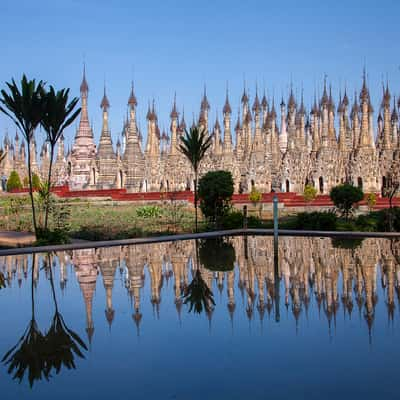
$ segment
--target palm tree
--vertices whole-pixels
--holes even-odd
[[[11,83],[6,82],[9,93],[1,89],[0,106],[0,110],[12,119],[24,137],[27,143],[28,170],[29,188],[29,193],[31,201],[33,225],[37,235],[37,228],[35,208],[32,189],[31,156],[31,145],[34,135],[34,131],[41,121],[45,113],[46,107],[46,98],[43,81],[36,82],[35,80],[28,80],[24,73],[21,82],[21,89],[12,78]]]
[[[4,150],[0,149],[0,166],[2,162],[3,161],[7,154]]]
[[[45,205],[45,213],[44,230],[47,230],[49,207],[49,199],[51,184],[51,178],[55,147],[65,128],[72,124],[79,114],[82,108],[74,109],[78,102],[78,98],[73,98],[68,104],[69,89],[62,89],[56,92],[52,85],[49,90],[46,94],[46,111],[42,120],[41,123],[47,135],[47,140],[50,145],[50,159],[48,173],[48,179],[46,185],[46,191],[47,193]]]
[[[179,149],[182,154],[184,154],[191,164],[195,175],[194,182],[194,194],[195,216],[195,225],[196,233],[198,230],[198,212],[197,207],[198,199],[197,192],[198,172],[200,164],[210,146],[212,145],[212,135],[208,136],[205,129],[200,129],[195,126],[190,128],[190,132],[185,129],[185,135],[180,137],[181,141],[179,145]]]

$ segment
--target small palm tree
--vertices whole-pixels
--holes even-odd
[[[72,124],[79,114],[82,108],[74,109],[78,102],[78,98],[73,98],[69,103],[68,101],[69,89],[62,89],[56,92],[52,85],[49,90],[46,94],[46,111],[42,120],[41,124],[47,135],[47,140],[50,145],[50,158],[47,183],[45,187],[47,194],[47,200],[45,206],[45,211],[44,230],[46,230],[48,225],[49,201],[51,182],[52,169],[54,158],[55,147],[63,132],[68,126]]]
[[[212,144],[212,135],[208,136],[205,129],[200,129],[194,125],[188,132],[185,128],[185,135],[180,137],[181,141],[179,145],[179,149],[182,154],[184,154],[191,164],[193,169],[195,178],[194,181],[194,194],[195,216],[195,228],[197,233],[198,227],[198,202],[197,187],[199,166],[207,151]]]
[[[4,150],[0,149],[0,166],[2,162],[5,158],[7,154]]]
[[[28,80],[24,74],[21,80],[20,89],[13,78],[11,83],[6,82],[9,92],[5,90],[1,90],[0,104],[0,110],[13,120],[25,139],[27,143],[28,171],[29,188],[32,210],[32,216],[35,235],[37,232],[37,228],[35,208],[32,190],[31,155],[31,143],[33,139],[35,130],[41,121],[45,113],[46,107],[46,98],[43,81],[36,82],[35,80]]]

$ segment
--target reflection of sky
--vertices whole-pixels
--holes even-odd
[[[284,292],[281,281],[280,322],[276,324],[272,310],[270,317],[266,312],[262,323],[256,308],[257,296],[251,323],[246,316],[246,293],[243,299],[238,284],[239,270],[235,267],[235,293],[236,307],[232,326],[227,309],[227,276],[221,294],[214,279],[213,288],[216,305],[210,326],[206,315],[187,314],[187,307],[183,305],[180,323],[174,303],[174,277],[163,281],[159,317],[154,311],[151,302],[150,277],[146,267],[144,285],[141,291],[141,311],[143,315],[139,337],[132,318],[133,308],[119,270],[116,270],[113,293],[114,320],[110,330],[104,314],[106,300],[102,277],[98,274],[93,303],[94,336],[85,360],[77,360],[77,370],[65,371],[48,382],[37,383],[31,392],[26,383],[19,385],[11,380],[2,365],[0,376],[3,398],[54,398],[63,399],[78,398],[113,399],[126,398],[164,399],[221,399],[308,398],[395,398],[399,349],[399,323],[397,297],[394,321],[388,322],[385,292],[382,288],[379,272],[377,278],[377,301],[370,345],[363,310],[360,318],[353,289],[354,308],[351,318],[344,318],[341,296],[342,280],[338,280],[339,310],[329,332],[327,320],[322,306],[319,313],[314,293],[310,293],[310,302],[307,314],[304,309],[300,314],[297,330],[290,303],[287,311],[284,305]],[[22,334],[30,318],[30,279],[24,280],[20,289],[15,278],[11,287],[0,291],[0,302],[3,311],[0,315],[0,354],[13,345]],[[59,268],[55,268],[55,281],[59,306],[67,325],[87,341],[85,311],[83,297],[72,266],[68,266],[68,283],[63,293],[59,287]],[[54,309],[51,299],[50,285],[42,270],[36,292],[38,322],[41,329],[47,328]],[[146,253],[154,255],[157,251],[148,245]],[[243,249],[235,248],[237,256]]]
[[[254,1],[246,2],[235,0],[201,1],[167,0],[152,2],[121,0],[78,0],[72,1],[36,0],[1,0],[0,13],[3,17],[0,26],[0,46],[5,51],[0,64],[1,88],[5,79],[20,76],[23,72],[62,87],[71,87],[73,95],[78,95],[83,60],[86,59],[90,91],[89,115],[94,124],[96,138],[100,136],[101,114],[99,106],[103,92],[104,77],[107,82],[110,104],[110,126],[113,136],[121,130],[132,77],[134,76],[138,101],[138,117],[143,132],[146,127],[145,117],[148,101],[155,97],[161,130],[169,127],[169,116],[175,90],[180,111],[185,106],[187,122],[191,122],[193,112],[198,114],[203,85],[207,84],[213,122],[217,109],[220,113],[224,103],[226,81],[229,80],[232,108],[235,117],[245,77],[253,100],[257,80],[261,91],[265,85],[270,99],[274,93],[278,103],[282,93],[287,94],[291,76],[298,96],[303,83],[306,105],[310,106],[315,85],[321,90],[324,73],[332,82],[336,103],[340,86],[347,84],[350,94],[360,89],[362,69],[365,61],[368,70],[375,116],[381,99],[381,80],[387,73],[395,94],[399,96],[400,78],[398,48],[400,3],[395,0],[336,0],[332,2],[316,0]],[[12,124],[0,115],[0,139],[6,126],[13,132]],[[67,143],[72,140],[75,131],[72,127],[66,134]]]

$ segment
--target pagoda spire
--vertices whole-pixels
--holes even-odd
[[[227,84],[226,92],[226,96],[225,103],[223,108],[224,124],[224,140],[223,144],[224,152],[228,153],[232,151],[232,144],[231,123],[231,116],[232,110],[229,101],[229,97],[228,86]]]
[[[177,111],[176,102],[176,93],[175,91],[173,106],[170,114],[171,122],[170,128],[171,132],[171,140],[170,153],[172,154],[176,154],[177,152],[177,143],[178,137],[177,139],[178,123],[178,118],[179,116]]]
[[[109,122],[108,111],[110,104],[106,92],[106,87],[104,84],[104,92],[100,107],[103,111],[102,129],[99,144],[98,150],[98,154],[99,158],[114,158],[114,151],[112,145],[111,134],[109,128]]]
[[[88,97],[88,93],[89,89],[86,78],[86,68],[84,63],[82,81],[80,86],[81,102],[81,114],[79,126],[76,136],[76,139],[80,137],[87,137],[93,139],[93,134],[92,130],[90,126],[88,114],[88,102],[87,104]]]
[[[390,150],[391,148],[391,125],[390,104],[391,96],[389,90],[388,83],[386,83],[386,88],[383,87],[383,94],[382,105],[384,114],[383,119],[383,142],[382,144],[384,149]]]

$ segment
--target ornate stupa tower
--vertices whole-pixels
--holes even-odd
[[[371,121],[372,112],[373,112],[366,80],[366,74],[364,69],[363,80],[363,86],[360,94],[361,110],[361,125],[359,129],[357,124],[357,115],[354,115],[354,119],[353,126],[359,130],[359,137],[356,141],[356,146],[351,156],[350,164],[351,180],[353,184],[362,188],[365,193],[376,192],[380,191],[380,171],[378,158],[373,137],[373,127]],[[356,137],[358,133],[354,131],[353,136]],[[354,107],[356,107],[356,102]]]
[[[143,191],[143,187],[145,168],[145,160],[140,145],[136,121],[136,109],[137,103],[132,84],[131,92],[128,101],[130,119],[127,129],[127,139],[125,151],[123,155],[123,161],[126,180],[125,186],[128,191],[135,192]]]
[[[104,94],[100,106],[103,113],[102,124],[102,128],[97,155],[97,169],[99,173],[98,179],[96,185],[98,188],[107,189],[114,187],[117,176],[117,170],[116,155],[113,148],[110,130],[108,120],[108,111],[110,104],[106,93],[106,89],[104,86]]]
[[[85,67],[84,66],[82,83],[80,87],[81,99],[81,108],[82,108],[79,126],[71,152],[71,167],[70,188],[74,190],[87,189],[92,185],[96,184],[97,177],[95,160],[96,156],[96,147],[94,140],[92,129],[89,123],[88,112],[88,94],[89,88],[86,79]]]

